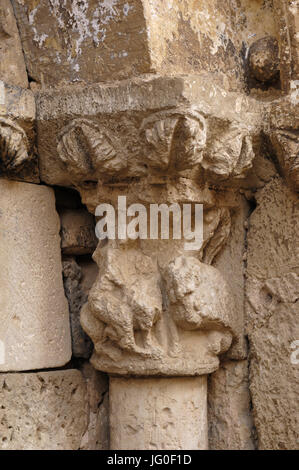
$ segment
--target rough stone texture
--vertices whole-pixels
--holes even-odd
[[[161,278],[158,260],[145,255],[134,247],[111,248],[107,247],[107,251],[98,249],[94,256],[100,268],[99,275],[90,292],[88,300],[81,312],[81,325],[94,342],[95,348],[91,361],[97,369],[118,374],[183,376],[207,374],[217,369],[219,362],[217,356],[228,350],[236,333],[236,314],[233,298],[221,274],[214,268],[198,261],[195,257],[180,256],[176,258],[166,266]]]
[[[279,72],[279,54],[278,43],[276,39],[271,37],[262,38],[251,45],[249,52],[249,60],[250,70],[254,77],[258,80],[262,82],[266,82],[272,80],[276,78]]]
[[[208,72],[227,89],[242,89],[244,85],[244,56],[253,41],[267,35],[276,35],[272,0],[232,0],[228,2],[220,2],[213,0],[206,2],[191,2],[187,0],[162,0],[158,3],[152,0],[86,0],[82,2],[66,0],[62,2],[41,0],[12,0],[18,22],[28,70],[31,77],[40,84],[55,86],[78,81],[92,82],[121,79],[146,73],[175,74]]]
[[[253,422],[250,407],[249,380],[248,361],[230,361],[223,363],[217,371],[209,377],[208,384],[208,411],[209,433],[209,450],[254,450],[253,427]]]
[[[97,85],[81,88],[69,88],[63,91],[41,91],[37,97],[38,148],[40,159],[41,178],[45,183],[72,186],[89,186],[99,180],[106,181],[113,178],[121,179],[161,174],[167,176],[179,174],[186,170],[203,170],[205,179],[225,180],[232,179],[242,180],[255,158],[254,141],[262,128],[263,118],[263,109],[257,101],[237,93],[229,93],[203,78],[196,76],[180,77],[158,77],[120,82],[116,85]],[[89,149],[88,156],[85,149]]]
[[[150,72],[151,68],[147,40],[146,24],[143,12],[142,2],[138,0],[116,0],[52,1],[43,0],[37,1],[12,0],[19,27],[28,70],[31,77],[40,84],[56,86],[78,81],[95,82],[110,79],[120,79],[132,75]]]
[[[298,233],[299,209],[297,196],[288,189],[280,178],[276,178],[257,193],[257,208],[252,214],[248,233],[247,280],[246,286],[247,302],[247,328],[250,345],[250,387],[253,403],[254,420],[257,431],[259,449],[298,449],[298,400],[299,368],[291,362],[292,343],[299,338],[298,317],[298,297],[298,265],[299,255]]]
[[[86,386],[81,373],[76,370],[10,374],[0,374],[0,450],[78,450],[83,436],[87,426],[88,406],[86,395]]]
[[[30,370],[62,366],[71,359],[71,345],[68,308],[63,289],[59,231],[59,219],[55,209],[54,192],[49,188],[26,183],[10,182],[0,179],[0,199],[0,249],[1,281],[0,338],[5,347],[4,363],[0,365],[0,371]]]
[[[108,393],[104,376],[82,361],[90,355],[90,345],[79,326],[79,311],[82,307],[82,323],[95,345],[92,362],[98,369],[127,376],[173,376],[204,375],[198,379],[186,378],[112,378],[111,413],[112,448],[191,448],[207,448],[206,375],[215,371],[209,380],[210,447],[220,449],[253,449],[256,427],[259,448],[282,449],[298,447],[298,421],[296,389],[298,382],[297,346],[298,286],[298,226],[299,150],[298,92],[299,88],[298,0],[213,0],[197,2],[186,0],[13,0],[31,91],[25,89],[27,81],[18,34],[9,1],[0,1],[0,171],[5,177],[39,183],[37,152],[42,183],[56,186],[57,208],[62,220],[62,249],[64,258],[64,282],[70,308],[75,363],[82,369],[87,382],[89,407],[88,424],[75,442],[78,449],[103,449],[108,447]],[[5,203],[12,218],[0,237],[10,236],[8,248],[0,248],[4,266],[18,266],[18,277],[12,282],[3,270],[0,303],[7,303],[7,295],[14,303],[13,308],[0,308],[0,315],[12,314],[14,329],[10,344],[23,349],[21,327],[28,345],[35,347],[33,354],[16,353],[11,359],[21,361],[44,353],[51,362],[48,351],[62,358],[70,354],[69,334],[66,342],[61,339],[68,329],[63,319],[61,269],[54,228],[46,241],[44,219],[46,214],[52,221],[53,205],[38,205],[29,198]],[[91,214],[102,201],[117,207],[118,197],[125,195],[129,204],[173,204],[176,212],[186,204],[203,204],[203,239],[189,251],[184,239],[147,239],[133,218],[136,238],[98,243],[91,262],[90,256],[96,246],[92,216],[85,213],[79,195]],[[253,427],[248,389],[247,344],[244,334],[244,283],[246,278],[246,333],[249,338],[250,385],[255,423]],[[49,290],[53,267],[60,290]],[[19,239],[18,224],[23,224],[22,249],[13,247]],[[249,208],[241,194],[258,207],[248,220]],[[0,334],[0,362],[5,363],[5,344]],[[19,256],[30,254],[25,267],[17,265]],[[175,233],[178,212],[170,224],[170,234]],[[33,92],[38,106],[36,124]],[[37,256],[40,245],[47,257]],[[115,210],[119,218],[125,211]],[[44,360],[35,364],[49,366]]]
[[[9,85],[0,80],[0,175],[4,175],[11,178],[33,182],[39,182],[37,163],[37,159],[34,151],[35,139],[35,101],[32,91]]]
[[[11,85],[27,88],[28,86],[28,81],[24,58],[23,55],[21,43],[12,6],[10,0],[1,0],[0,3],[0,80],[1,80]]]
[[[110,378],[110,448],[121,450],[182,450],[186,449],[195,450],[205,450],[208,446],[207,419],[207,403],[206,399],[207,387],[207,380],[205,376],[196,378],[148,379],[132,379]]]
[[[89,417],[87,430],[82,438],[80,449],[83,450],[109,450],[109,406],[108,387],[109,387],[108,376],[107,375],[95,370],[90,364],[85,363],[81,369],[86,381],[88,399],[89,401]]]
[[[291,94],[271,104],[268,111],[270,116],[270,124],[268,134],[272,147],[278,169],[281,174],[286,180],[290,187],[297,192],[299,191],[299,139],[298,135],[299,127],[299,99],[295,89]]]
[[[88,336],[84,332],[80,324],[80,313],[82,306],[87,302],[90,282],[88,279],[83,286],[83,278],[90,275],[85,263],[85,276],[84,275],[80,266],[79,266],[74,258],[70,257],[63,260],[63,273],[65,293],[68,300],[70,313],[71,334],[72,338],[72,352],[75,357],[89,358],[93,349],[92,344]],[[96,273],[93,278],[93,282],[96,277]]]
[[[298,94],[299,81],[299,19],[299,7],[298,0],[273,0],[274,8],[278,28],[278,32],[281,66],[280,64],[282,87],[284,91]]]
[[[222,273],[228,284],[234,297],[236,308],[240,334],[236,342],[228,352],[228,356],[233,359],[244,359],[247,355],[247,346],[245,338],[244,323],[245,316],[244,307],[244,294],[245,284],[244,279],[245,261],[244,257],[245,253],[246,222],[249,214],[249,205],[243,196],[240,200],[238,208],[232,215],[232,221],[230,235],[225,246],[215,259],[213,265]]]
[[[63,255],[77,255],[92,254],[96,248],[97,244],[97,239],[95,233],[95,221],[93,215],[87,212],[87,210],[82,209],[80,210],[66,210],[60,211],[61,231],[61,244]]]

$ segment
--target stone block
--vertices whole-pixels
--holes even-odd
[[[0,58],[1,56],[0,65],[0,79],[7,83],[24,88],[28,88],[28,80],[23,52],[15,17],[10,0],[0,0]]]
[[[298,270],[299,256],[298,246],[299,220],[299,212],[298,197],[286,187],[281,178],[275,178],[256,194],[257,207],[250,217],[248,240],[246,298],[247,330],[250,346],[250,388],[252,397],[254,420],[257,432],[259,449],[281,450],[298,448],[298,402],[299,368],[297,362],[292,360],[294,353],[293,347],[299,339],[298,317],[299,313],[299,274]]]
[[[208,411],[209,433],[209,450],[254,450],[255,446],[254,443],[253,420],[251,415],[250,402],[248,361],[230,361],[222,363],[219,369],[208,378]]]
[[[63,288],[59,230],[59,218],[55,208],[54,192],[50,188],[26,183],[12,182],[1,179],[0,184],[1,199],[0,204],[0,261],[1,267],[0,338],[5,348],[5,356],[0,367],[0,371],[14,371],[40,369],[63,366],[71,359],[71,344],[68,307]]]
[[[61,244],[63,255],[79,255],[92,254],[96,248],[98,241],[95,234],[95,220],[93,215],[89,213],[84,209],[77,210],[66,210],[60,211],[61,229]]]
[[[95,370],[89,363],[84,363],[81,370],[86,381],[87,390],[87,394],[89,402],[89,422],[87,430],[82,439],[80,450],[109,450],[109,399],[108,392],[109,384],[107,375]]]
[[[85,382],[81,373],[76,370],[29,373],[0,374],[0,450],[78,450],[83,436],[87,428],[88,414],[88,405]]]
[[[205,376],[194,378],[156,378],[144,379],[138,378],[134,379],[110,378],[110,437],[111,441],[110,448],[114,450],[206,450],[208,445],[207,426],[207,404],[206,400],[207,386],[207,380]]]

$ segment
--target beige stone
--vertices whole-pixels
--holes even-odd
[[[67,0],[66,2],[40,0],[32,1],[13,0],[14,8],[25,54],[28,71],[31,77],[40,84],[55,86],[78,81],[95,82],[111,79],[121,79],[133,75],[151,72],[147,39],[147,31],[142,2],[138,0],[118,0],[102,1],[92,0],[80,2]]]
[[[279,36],[280,59],[281,63],[280,67],[281,71],[281,81],[283,90],[287,92],[294,92],[298,89],[299,69],[299,41],[298,37],[299,27],[299,19],[298,2],[291,0],[273,0]]]
[[[35,100],[32,92],[0,81],[0,172],[10,178],[34,182],[39,182],[37,159],[35,152]]]
[[[288,189],[280,178],[276,178],[257,193],[257,208],[250,217],[248,238],[247,273],[246,291],[247,299],[247,331],[249,336],[250,354],[250,388],[252,396],[254,420],[257,431],[259,449],[298,449],[298,404],[297,393],[299,381],[298,366],[292,361],[293,343],[299,339],[298,316],[298,261],[299,257],[298,244],[298,197]]]
[[[0,80],[1,80],[11,85],[27,88],[28,86],[28,81],[25,63],[19,34],[12,6],[10,0],[1,0],[0,3]]]
[[[298,192],[299,190],[299,140],[298,136],[299,124],[299,96],[295,88],[288,96],[276,102],[273,102],[269,108],[270,122],[268,133],[279,172],[284,177],[291,188]]]
[[[249,376],[248,361],[229,361],[223,363],[218,370],[209,377],[208,384],[208,411],[209,433],[209,450],[253,450],[255,447],[254,439],[253,422],[250,407]]]
[[[141,375],[157,375],[182,376],[207,374],[217,369],[219,364],[218,355],[228,350],[236,333],[236,314],[233,298],[221,274],[214,268],[200,262],[192,256],[183,256],[173,259],[160,274],[159,261],[142,253],[137,247],[125,245],[119,248],[109,247],[105,250],[98,248],[94,257],[99,267],[99,275],[90,292],[88,300],[81,312],[81,325],[94,342],[95,348],[91,361],[96,368],[111,373]]]
[[[0,450],[78,450],[87,425],[88,407],[85,382],[80,372],[76,370],[30,373],[0,374]]]
[[[298,0],[231,0],[227,1],[145,0],[0,0],[0,174],[10,179],[53,185],[57,210],[61,218],[61,246],[52,190],[44,186],[20,185],[0,179],[0,267],[0,370],[12,372],[0,375],[0,448],[15,448],[108,449],[111,430],[111,449],[207,449],[217,449],[295,449],[298,444],[298,254],[299,126],[298,111]],[[117,209],[119,195],[126,198],[127,205],[142,204],[149,214],[151,204],[173,205],[168,239],[141,236],[140,223],[134,235],[98,242],[93,231],[99,203],[113,204],[118,218],[124,213]],[[185,238],[173,237],[185,203],[203,205],[203,239],[189,250]],[[72,356],[68,311],[62,285],[61,250],[63,259],[63,279],[70,312],[73,360],[82,373],[66,370],[49,374],[19,374],[12,371],[63,366]],[[101,371],[110,373],[111,389],[109,397],[107,378]],[[79,325],[80,311],[83,328],[91,337],[93,345]],[[86,364],[94,344],[92,365]]]
[[[83,450],[109,450],[109,398],[108,391],[109,383],[107,375],[95,370],[89,363],[85,363],[81,369],[86,382],[88,399],[89,403],[89,417],[87,430],[82,438],[80,449]]]
[[[214,83],[200,76],[160,77],[140,79],[87,87],[68,88],[61,91],[41,91],[37,96],[38,149],[40,158],[41,179],[49,184],[90,187],[98,181],[121,181],[131,177],[136,178],[161,175],[167,177],[193,171],[192,175],[199,171],[202,180],[221,181],[242,181],[253,164],[255,156],[254,143],[255,137],[260,133],[263,123],[263,108],[259,102],[238,93],[228,93]],[[88,157],[84,149],[89,149]]]
[[[77,255],[92,254],[97,246],[97,239],[95,233],[95,221],[93,215],[89,213],[86,210],[83,209],[79,210],[66,210],[60,211],[61,231],[61,245],[63,254],[68,255]]]
[[[196,3],[185,0],[172,0],[171,4],[165,0],[158,3],[152,0],[124,0],[72,2],[68,0],[63,3],[56,1],[13,0],[14,7],[30,76],[40,84],[55,86],[80,81],[91,83],[101,81],[116,80],[148,73],[167,74],[206,73],[211,74],[218,83],[231,90],[244,89],[245,82],[243,60],[249,47],[254,40],[270,35],[277,36],[273,7],[271,1],[232,0],[229,4],[214,1]]]
[[[199,450],[205,450],[208,446],[207,423],[207,412],[206,391],[207,385],[206,376],[196,378],[180,378],[134,379],[110,378],[110,448],[114,450]]]
[[[245,198],[241,196],[238,207],[232,214],[232,220],[230,234],[225,245],[213,262],[213,266],[219,270],[228,284],[234,298],[237,314],[237,319],[239,335],[236,341],[227,353],[230,358],[238,360],[246,358],[247,354],[247,345],[245,337],[244,324],[245,317],[244,306],[245,299],[244,297],[245,281],[244,277],[245,267],[245,258],[244,260],[245,250],[246,224],[249,213],[249,205]]]
[[[0,253],[1,265],[1,300],[0,315],[1,321],[0,338],[5,348],[5,357],[0,366],[0,371],[13,371],[38,369],[63,366],[71,359],[71,345],[68,308],[63,288],[59,230],[59,219],[55,209],[54,191],[46,187],[26,183],[10,182],[3,179],[0,182],[1,201],[0,205],[1,211]]]

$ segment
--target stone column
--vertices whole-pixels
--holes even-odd
[[[165,77],[87,88],[75,92],[69,90],[67,100],[64,92],[40,92],[37,101],[39,134],[44,136],[39,146],[42,178],[51,184],[76,186],[90,212],[96,214],[100,203],[109,204],[116,216],[115,239],[100,241],[92,257],[99,266],[99,273],[81,313],[81,324],[95,345],[91,362],[96,369],[109,373],[111,378],[110,410],[111,446],[116,449],[170,449],[207,449],[207,375],[218,369],[220,356],[237,343],[242,333],[243,319],[237,313],[233,296],[221,272],[211,265],[229,237],[232,210],[238,210],[238,198],[235,191],[215,191],[208,185],[230,180],[238,182],[252,165],[254,157],[254,137],[260,128],[260,110],[257,104],[217,89],[200,78],[169,78]],[[190,250],[183,238],[173,236],[178,218],[182,215],[185,204],[203,204],[203,240]],[[150,215],[151,204],[164,205],[175,213],[174,219],[170,218],[169,237],[151,237],[149,224],[144,234],[134,218],[140,210]],[[56,140],[46,138],[55,133]],[[118,226],[122,216],[125,223]],[[130,230],[125,226],[131,221]],[[121,200],[126,207],[119,206]]]
[[[206,450],[208,446],[207,417],[207,380],[205,375],[198,377],[172,378],[124,378],[110,377],[110,448],[119,450],[132,449],[132,442],[135,450],[147,449]]]

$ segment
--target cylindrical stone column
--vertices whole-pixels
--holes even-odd
[[[206,450],[208,446],[207,401],[207,375],[198,377],[170,378],[126,378],[110,377],[110,449],[115,450],[151,450],[155,449],[164,450]]]

